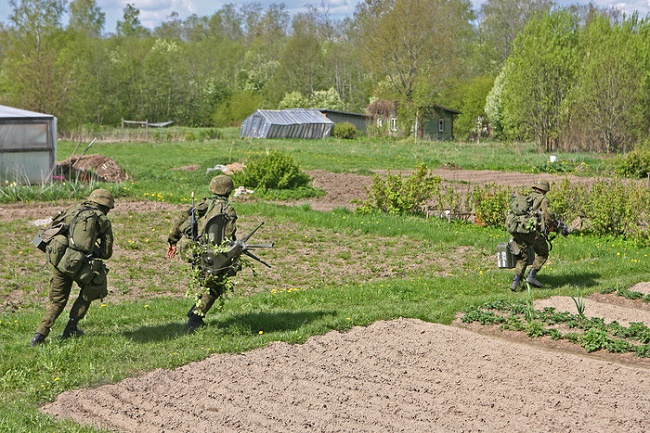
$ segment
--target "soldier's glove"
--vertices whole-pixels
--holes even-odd
[[[167,251],[167,256],[169,259],[173,259],[174,258],[176,254],[177,248],[175,245],[172,245],[170,244]]]

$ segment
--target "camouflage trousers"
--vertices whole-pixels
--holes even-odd
[[[523,276],[527,267],[528,259],[528,247],[532,246],[536,256],[530,268],[540,270],[548,259],[549,253],[549,249],[548,242],[542,234],[538,233],[531,233],[529,234],[514,234],[513,238],[519,247],[521,251],[517,258],[517,260],[514,271],[515,275]]]
[[[225,282],[214,280],[203,280],[201,283],[202,289],[200,290],[200,294],[192,310],[194,314],[204,317],[212,307],[219,297],[223,295],[226,290]]]
[[[46,336],[48,336],[55,322],[61,314],[66,306],[70,296],[73,284],[75,281],[80,288],[79,295],[73,304],[70,311],[70,317],[81,320],[85,316],[92,301],[106,296],[107,292],[107,286],[105,270],[99,272],[100,275],[96,275],[94,279],[89,282],[82,283],[75,278],[71,278],[53,267],[48,293],[48,303],[45,314],[36,332]]]

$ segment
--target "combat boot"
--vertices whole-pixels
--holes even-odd
[[[85,333],[77,327],[78,322],[78,318],[73,318],[71,317],[68,323],[65,328],[61,337],[62,339],[66,339],[72,337],[80,337]]]
[[[203,317],[194,313],[195,305],[193,305],[188,312],[187,315],[189,319],[186,327],[186,331],[188,334],[192,334],[196,332],[200,328],[205,325],[204,320],[203,322]]]
[[[536,275],[539,270],[537,269],[531,269],[526,279],[527,282],[533,286],[539,288],[543,287],[543,284],[536,279]]]
[[[30,343],[30,346],[33,347],[41,344],[45,342],[46,336],[40,333],[36,333]]]
[[[188,334],[192,334],[196,332],[199,328],[203,327],[205,324],[202,317],[195,314],[192,314],[189,318],[188,322],[186,326],[186,331]]]
[[[521,276],[518,274],[517,274],[513,276],[512,282],[510,286],[510,290],[514,292],[516,292],[518,288],[521,281]]]

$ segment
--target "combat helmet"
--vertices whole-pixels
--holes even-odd
[[[533,184],[533,188],[535,188],[540,190],[544,192],[548,192],[550,190],[550,186],[549,181],[541,179],[537,179]]]
[[[223,196],[227,196],[231,193],[234,188],[234,183],[231,177],[224,175],[219,175],[214,177],[211,181],[209,186],[209,190],[215,194]]]
[[[96,189],[91,192],[90,196],[88,197],[88,201],[90,201],[110,209],[114,209],[114,198],[113,194],[109,191],[105,189]]]

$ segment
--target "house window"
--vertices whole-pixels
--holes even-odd
[[[394,132],[398,131],[397,130],[397,119],[395,118],[391,118],[390,121],[390,129]]]
[[[380,128],[383,126],[383,119],[380,117],[378,117],[377,120],[377,127]]]
[[[439,119],[439,132],[444,132],[445,130],[445,123],[444,119]]]

